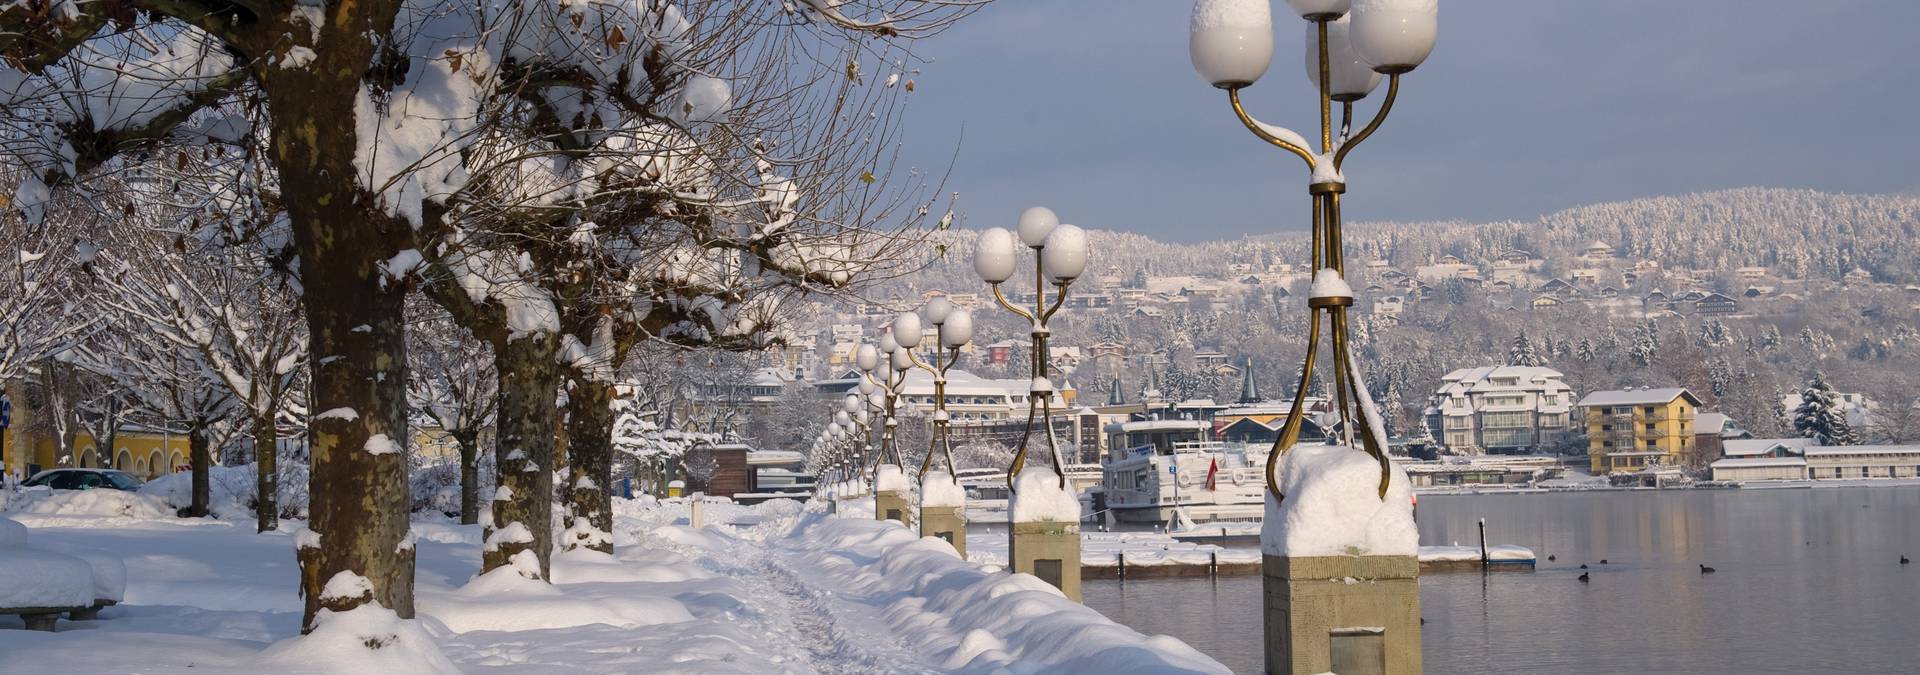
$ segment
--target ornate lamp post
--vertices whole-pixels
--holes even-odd
[[[971,339],[973,326],[970,311],[955,307],[945,297],[938,297],[929,302],[924,309],[937,337],[931,364],[920,359],[916,349],[905,347],[914,365],[931,374],[934,386],[934,408],[931,418],[930,444],[919,470],[921,483],[920,500],[920,531],[922,536],[938,537],[952,544],[964,560],[966,551],[965,536],[965,493],[955,478],[950,433],[950,418],[946,408],[947,373],[957,361],[961,350]],[[945,457],[945,471],[934,470],[935,454]],[[896,319],[896,334],[902,324]]]
[[[920,330],[917,315],[907,313],[896,319],[893,331],[883,334],[879,341],[876,367],[864,376],[873,379],[878,389],[868,400],[878,398],[882,419],[881,445],[875,456],[873,470],[876,518],[880,520],[895,520],[912,527],[911,484],[904,473],[902,457],[897,441],[899,395],[906,379],[906,372],[913,367],[911,348],[902,344],[899,338],[909,338],[917,343]]]
[[[1379,129],[1397,97],[1401,76],[1413,71],[1430,54],[1437,35],[1437,0],[1288,0],[1288,5],[1307,23],[1306,66],[1318,96],[1320,119],[1319,150],[1298,133],[1254,119],[1241,104],[1239,92],[1262,77],[1271,62],[1273,37],[1269,0],[1197,0],[1192,18],[1190,52],[1195,70],[1213,86],[1225,90],[1234,113],[1255,136],[1304,160],[1311,176],[1307,188],[1312,203],[1310,264],[1314,272],[1309,301],[1311,319],[1305,361],[1295,400],[1267,460],[1268,506],[1263,532],[1267,672],[1420,672],[1416,538],[1411,525],[1410,492],[1403,475],[1396,486],[1382,424],[1348,345],[1348,313],[1354,294],[1344,278],[1341,197],[1347,188],[1342,169],[1346,156]],[[1336,411],[1344,429],[1340,446],[1291,453],[1305,420],[1304,396],[1312,381],[1324,314],[1329,326]],[[1383,74],[1388,82],[1387,94],[1371,120],[1357,132],[1351,131],[1354,104],[1375,89]],[[1377,482],[1354,485],[1355,435],[1365,462],[1378,465]],[[1366,525],[1342,529],[1326,524],[1333,516]],[[1357,541],[1329,552],[1313,542]],[[1364,635],[1343,629],[1353,624],[1382,628]],[[1349,494],[1361,490],[1378,499],[1355,501]],[[1339,102],[1342,116],[1336,128],[1331,110]],[[1367,580],[1366,585],[1336,583],[1346,578]],[[1287,462],[1284,486],[1279,472]]]
[[[1086,269],[1088,254],[1086,233],[1077,226],[1060,224],[1053,211],[1037,206],[1022,213],[1017,227],[1019,243],[1033,250],[1035,294],[1031,310],[1014,305],[1006,296],[1001,285],[1012,277],[1019,257],[1014,233],[998,227],[983,231],[976,244],[975,270],[991,287],[999,305],[1030,322],[1032,355],[1028,421],[1008,473],[1010,529],[1009,560],[1014,571],[1033,574],[1061,589],[1070,599],[1080,599],[1079,512],[1077,500],[1069,489],[1064,470],[1065,462],[1053,433],[1051,400],[1056,390],[1049,378],[1048,322],[1064,304],[1070,283]],[[1036,420],[1045,427],[1045,436],[1052,462],[1051,476],[1025,469]],[[1049,303],[1047,286],[1055,286],[1054,298]]]

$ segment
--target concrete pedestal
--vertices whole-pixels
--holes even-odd
[[[1346,675],[1421,673],[1423,668],[1419,615],[1418,562],[1414,556],[1363,556],[1289,557],[1266,555],[1263,562],[1266,672],[1272,674],[1303,674],[1337,672]]]
[[[963,507],[929,507],[923,506],[920,510],[919,533],[924,537],[928,536],[941,538],[951,544],[958,552],[963,560],[966,556],[966,524]]]
[[[1009,558],[1013,572],[1032,574],[1059,588],[1068,598],[1078,602],[1082,599],[1081,588],[1080,535],[1078,522],[1040,521],[1012,523]]]
[[[895,520],[911,529],[913,525],[913,516],[911,508],[911,494],[903,491],[887,491],[875,493],[875,513],[876,520]]]

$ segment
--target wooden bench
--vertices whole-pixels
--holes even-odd
[[[40,607],[38,608],[0,608],[0,614],[12,614],[20,616],[24,623],[27,630],[54,632],[57,619],[63,613],[97,612],[97,608],[85,607],[76,607],[54,608]]]

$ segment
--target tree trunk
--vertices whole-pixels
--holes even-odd
[[[583,548],[609,553],[613,551],[611,536],[612,445],[611,440],[614,416],[610,406],[613,394],[612,383],[582,378],[576,380],[568,399],[568,498],[566,506],[566,534],[563,546],[568,550]]]
[[[513,337],[494,347],[498,389],[496,456],[497,486],[490,503],[490,518],[486,519],[481,574],[509,565],[521,553],[530,552],[537,560],[538,579],[547,580],[552,546],[552,466],[555,443],[556,399],[561,374],[555,358],[559,339],[553,333],[539,333]]]
[[[478,494],[479,485],[478,466],[478,430],[462,429],[452,434],[458,446],[460,455],[461,524],[475,524],[479,522]]]
[[[304,632],[314,629],[320,609],[341,612],[375,602],[404,619],[413,618],[414,549],[409,539],[409,496],[404,443],[408,440],[404,324],[405,285],[387,283],[379,263],[413,245],[410,225],[378,210],[373,197],[357,184],[351,142],[356,137],[354,105],[367,54],[330,59],[323,48],[321,61],[306,69],[278,69],[267,80],[272,102],[273,146],[296,245],[312,358],[310,419],[310,534],[298,538]],[[347,8],[330,14],[327,30],[363,30],[331,20],[348,12]],[[338,593],[364,579],[372,593]],[[336,595],[323,594],[335,578],[354,583],[332,584]]]
[[[211,462],[208,432],[205,420],[197,420],[189,432],[191,483],[191,502],[186,516],[196,518],[208,516],[209,511],[210,493],[209,474]]]
[[[257,532],[276,530],[278,524],[277,481],[277,430],[274,423],[274,415],[268,414],[254,419],[253,437],[256,466],[256,498]]]

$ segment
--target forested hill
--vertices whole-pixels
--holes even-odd
[[[1389,259],[1396,268],[1424,264],[1449,254],[1478,263],[1515,247],[1552,261],[1569,259],[1594,240],[1615,246],[1617,258],[1654,260],[1666,268],[1728,270],[1747,265],[1763,265],[1786,278],[1836,279],[1857,267],[1871,273],[1877,282],[1920,283],[1920,257],[1913,244],[1920,239],[1920,195],[1848,195],[1796,189],[1744,188],[1604,203],[1568,209],[1528,222],[1379,222],[1350,224],[1347,240],[1350,260]],[[1269,261],[1290,262],[1304,260],[1305,232],[1293,232],[1195,244],[1168,244],[1140,235],[1099,230],[1093,222],[1093,271],[1129,276],[1139,272],[1162,275],[1218,273],[1229,263],[1248,263],[1261,270]],[[932,264],[926,287],[973,285],[970,261],[974,230],[936,232],[927,254],[945,259]]]

